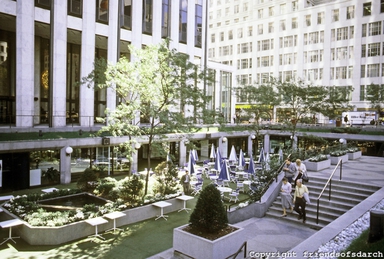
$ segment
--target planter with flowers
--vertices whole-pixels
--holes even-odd
[[[312,171],[320,171],[330,167],[331,163],[331,160],[327,157],[329,156],[321,154],[313,157],[310,157],[305,163],[307,170]]]
[[[357,147],[351,147],[350,149],[349,147],[347,151],[348,157],[349,160],[354,160],[359,158],[363,155],[362,154],[361,150]]]
[[[333,151],[330,153],[331,165],[337,165],[341,159],[343,163],[349,162],[348,161],[348,155],[346,150],[335,150],[337,151]]]

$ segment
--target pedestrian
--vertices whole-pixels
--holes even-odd
[[[304,165],[300,159],[296,159],[295,168],[296,166],[296,172],[297,172],[294,182],[295,184],[297,180],[302,178],[302,175],[306,173],[307,169],[306,171],[306,166]]]
[[[186,170],[184,175],[181,177],[180,182],[181,183],[183,187],[183,191],[185,195],[188,195],[190,191],[190,178],[188,170]]]
[[[305,193],[309,196],[309,192],[307,187],[303,184],[302,183],[302,179],[298,179],[296,182],[296,184],[293,201],[294,203],[294,210],[299,214],[298,219],[298,220],[303,219],[303,223],[307,222],[306,221],[306,210],[305,212],[306,205],[306,201],[304,197]]]
[[[349,120],[348,117],[347,113],[344,117],[344,122],[347,124]]]
[[[293,212],[293,207],[291,191],[292,193],[292,187],[287,178],[285,176],[282,181],[282,185],[280,194],[281,196],[282,206],[283,212],[282,217],[286,217],[287,216],[286,211],[286,209],[290,209],[291,213]]]
[[[296,168],[295,164],[292,163],[290,158],[287,158],[285,162],[285,166],[283,167],[284,175],[287,179],[289,183],[293,183],[293,177],[294,177],[296,172]]]

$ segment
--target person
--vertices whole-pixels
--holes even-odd
[[[283,167],[283,170],[287,179],[289,183],[291,183],[293,182],[293,178],[295,175],[296,171],[296,167],[291,161],[289,157],[285,162],[285,167]]]
[[[303,219],[303,223],[307,222],[306,221],[306,210],[305,212],[306,205],[306,201],[304,197],[304,193],[307,193],[309,196],[309,192],[307,187],[303,184],[302,183],[302,179],[298,179],[296,182],[296,184],[293,201],[294,203],[294,210],[299,214],[298,219],[298,220]]]
[[[306,167],[299,158],[298,160],[297,158],[295,165],[297,174],[294,181],[295,184],[298,179],[301,179],[303,174],[306,173],[307,169],[306,171]]]
[[[286,211],[286,209],[290,208],[290,211],[293,212],[293,207],[291,191],[292,193],[292,187],[287,178],[285,176],[282,181],[282,185],[280,194],[281,196],[282,205],[283,211],[282,217],[286,217],[287,216]]]
[[[190,190],[190,178],[188,170],[186,170],[184,175],[181,177],[180,182],[181,183],[183,187],[183,191],[185,195],[188,195]]]
[[[348,117],[348,115],[345,115],[344,120],[345,123],[347,124],[349,120]]]

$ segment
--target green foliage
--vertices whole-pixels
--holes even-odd
[[[91,168],[86,168],[82,174],[77,182],[77,187],[82,190],[85,191],[89,191],[94,189],[94,185],[91,183],[98,181],[98,177],[94,170]]]
[[[361,128],[353,127],[336,127],[331,130],[332,133],[344,133],[353,134],[357,134],[361,132]]]
[[[155,168],[155,170],[157,183],[154,185],[153,189],[153,193],[158,194],[162,196],[164,196],[168,194],[172,194],[177,192],[178,186],[177,181],[175,181],[175,177],[176,179],[178,175],[178,170],[171,161],[165,161],[161,163]]]
[[[308,161],[313,162],[317,162],[324,161],[328,159],[327,155],[319,154],[321,155],[314,156],[309,158]]]
[[[101,196],[107,197],[110,196],[110,193],[117,184],[117,180],[115,178],[109,177],[105,177],[107,178],[100,179],[99,182],[94,191],[95,194]]]
[[[337,150],[330,152],[330,155],[333,156],[337,157],[346,155],[347,154],[347,150]]]
[[[134,175],[130,178],[126,177],[127,178],[123,179],[120,187],[120,194],[119,196],[125,201],[129,202],[133,204],[137,203],[140,199],[143,190],[142,190],[144,185],[142,180],[140,180],[138,176]]]
[[[190,217],[189,224],[190,222],[190,227],[200,232],[207,233],[217,233],[228,225],[228,220],[226,212],[222,202],[220,191],[213,185],[211,184],[204,188],[200,195],[195,208]]]
[[[43,175],[42,173],[43,178],[47,179],[50,182],[54,182],[58,181],[60,176],[60,172],[56,169],[53,167],[48,168],[47,170],[43,171]]]

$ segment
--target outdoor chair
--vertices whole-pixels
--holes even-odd
[[[196,195],[200,193],[202,189],[203,183],[196,183],[192,189],[194,190],[191,192],[191,195]]]
[[[237,190],[232,191],[229,195],[230,198],[229,201],[230,202],[233,200],[235,203],[240,200],[238,199],[239,193],[239,188],[235,189]]]
[[[245,191],[244,190],[244,184],[241,182],[237,182],[237,189],[238,189],[240,193],[241,190],[244,194]]]

